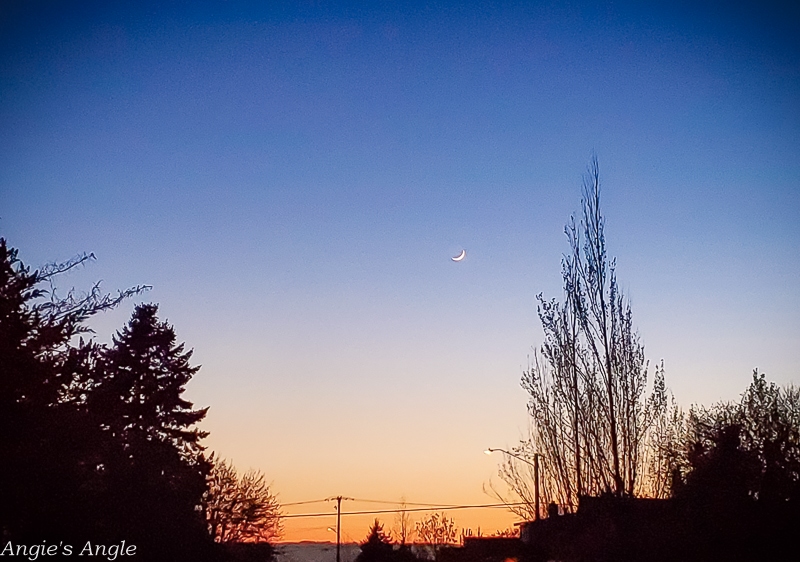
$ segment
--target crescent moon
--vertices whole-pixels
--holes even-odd
[[[463,260],[466,254],[466,251],[462,249],[461,254],[455,257],[452,257],[451,260],[455,262],[458,262]]]

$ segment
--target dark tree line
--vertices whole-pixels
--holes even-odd
[[[730,560],[790,560],[796,557],[796,533],[800,525],[800,389],[794,386],[782,387],[768,381],[756,371],[750,384],[737,402],[720,403],[708,408],[692,408],[684,419],[683,439],[674,444],[675,453],[673,496],[681,516],[681,538],[685,546],[684,559],[707,559],[721,555]]]
[[[55,277],[94,258],[88,255],[33,271],[19,260],[17,253],[0,238],[0,538],[17,544],[47,542],[114,544],[123,540],[138,547],[137,555],[146,560],[203,560],[216,558],[205,517],[203,499],[211,466],[199,441],[206,435],[195,426],[206,414],[206,409],[197,409],[182,396],[186,384],[199,368],[190,364],[191,354],[177,341],[173,327],[158,319],[156,304],[138,305],[127,325],[114,336],[111,345],[100,345],[86,338],[86,319],[145,289],[141,286],[112,296],[102,294],[97,285],[85,296],[72,292],[62,299],[55,294]]]
[[[606,255],[605,220],[600,210],[600,181],[597,161],[593,158],[584,178],[581,221],[571,219],[565,229],[571,250],[562,258],[563,300],[546,300],[540,294],[538,312],[544,334],[543,344],[535,351],[521,383],[529,395],[530,437],[506,455],[499,474],[523,505],[510,508],[528,520],[537,519],[536,505],[551,505],[552,520],[535,528],[560,548],[542,559],[585,560],[763,560],[770,548],[788,548],[800,522],[800,392],[796,387],[780,388],[757,373],[739,402],[718,404],[710,408],[694,407],[687,414],[675,405],[665,385],[663,362],[655,368],[652,378],[640,339],[633,326],[631,307],[616,282],[615,261]],[[574,513],[578,513],[559,520],[558,513]]]
[[[725,560],[730,561],[793,561],[797,559],[796,533],[800,526],[800,390],[793,386],[779,387],[756,372],[751,383],[738,401],[691,409],[688,414],[676,416],[674,441],[664,443],[673,467],[671,497],[663,499],[645,499],[615,496],[583,497],[577,513],[550,517],[532,530],[530,546],[522,560],[537,562],[554,559],[566,562],[616,562],[650,560],[656,562]]]

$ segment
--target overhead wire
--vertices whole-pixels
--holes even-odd
[[[359,499],[355,499],[352,501],[370,503],[386,504],[390,504],[412,506],[429,507],[442,505],[440,504],[418,503],[403,501],[385,501],[381,500]]]
[[[445,505],[425,504],[430,506],[405,509],[371,510],[349,511],[342,511],[340,515],[368,515],[390,513],[421,512],[428,511],[442,511],[466,509],[491,508],[506,508],[519,505],[527,505],[524,501],[514,503],[487,504],[465,505]],[[330,517],[336,515],[334,511],[333,513],[315,513],[293,514],[282,515],[282,519],[308,517]]]
[[[319,503],[325,502],[330,500],[328,498],[324,498],[324,499],[315,500],[301,501],[302,502],[282,503],[281,505],[282,507],[308,504]]]

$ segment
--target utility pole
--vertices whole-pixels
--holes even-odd
[[[337,528],[336,526],[337,538],[336,562],[340,562],[340,534],[341,512],[341,506],[342,496],[336,496],[337,504]]]
[[[327,501],[336,500],[337,521],[336,530],[337,539],[336,558],[336,562],[341,562],[340,552],[341,538],[341,504],[342,500],[353,500],[353,498],[346,497],[340,496],[333,497],[327,498]]]

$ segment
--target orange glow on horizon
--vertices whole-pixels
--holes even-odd
[[[499,508],[474,508],[459,510],[444,510],[445,515],[454,520],[460,536],[462,530],[470,529],[474,535],[489,536],[497,532],[513,527],[514,523],[521,521],[519,517],[505,509]],[[283,518],[283,534],[277,543],[319,542],[336,544],[336,514],[334,510],[330,516],[307,518]],[[348,509],[343,506],[342,514],[341,543],[359,543],[365,540],[376,517],[384,527],[384,531],[396,542],[396,514],[390,513],[348,515]],[[416,522],[433,513],[442,513],[442,510],[410,512],[412,529]],[[304,513],[299,510],[291,514]],[[312,513],[324,512],[324,510],[319,510]],[[358,511],[349,506],[351,511]]]

